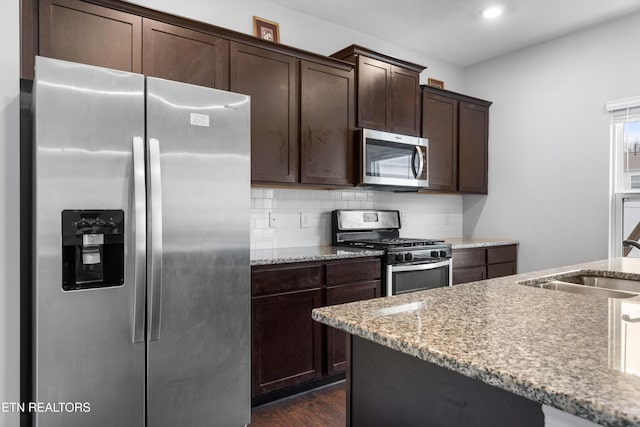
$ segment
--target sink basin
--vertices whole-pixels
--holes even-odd
[[[588,274],[584,271],[573,271],[573,272],[521,281],[517,284],[539,287],[545,289],[610,298],[630,298],[640,295],[640,281],[635,280],[601,276],[601,275]]]
[[[620,290],[598,287],[590,285],[570,283],[562,281],[557,280],[541,284],[538,286],[545,289],[561,291],[579,294],[596,296],[608,298],[629,298],[640,295],[640,293],[624,291]]]
[[[562,281],[590,287],[600,288],[640,293],[640,281],[616,278],[587,275],[577,275],[575,276],[563,277]]]

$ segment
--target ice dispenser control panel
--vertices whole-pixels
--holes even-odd
[[[62,289],[66,291],[119,286],[124,283],[124,212],[120,210],[63,210],[62,215]]]

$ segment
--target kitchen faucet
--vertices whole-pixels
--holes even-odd
[[[625,240],[622,242],[624,247],[630,247],[630,246],[640,249],[640,243],[636,242],[638,241],[629,240]]]

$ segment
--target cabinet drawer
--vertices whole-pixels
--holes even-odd
[[[508,245],[502,246],[492,247],[487,249],[487,263],[490,264],[503,263],[508,262],[512,262],[517,260],[517,254],[516,245]]]
[[[473,249],[466,249],[454,250],[452,253],[452,264],[454,268],[459,268],[480,266],[484,266],[486,262],[485,257],[485,248],[475,248]]]
[[[480,267],[462,268],[457,268],[453,269],[452,278],[452,282],[454,285],[463,283],[476,281],[483,280],[487,278],[487,271],[485,265]]]
[[[321,265],[312,265],[310,266],[295,266],[287,267],[279,266],[275,269],[267,269],[255,268],[252,272],[252,296],[262,295],[281,292],[313,288],[319,288],[321,285]]]
[[[508,262],[495,264],[491,264],[487,266],[487,277],[488,279],[506,276],[516,274],[516,262],[512,261],[513,262]]]
[[[351,282],[359,282],[368,280],[379,279],[381,276],[381,263],[380,259],[374,258],[350,260],[330,263],[326,264],[326,283],[328,287],[336,284]]]

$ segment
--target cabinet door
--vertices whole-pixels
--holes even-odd
[[[375,298],[380,296],[381,288],[381,280],[370,281],[327,288],[326,299],[327,305],[341,304],[351,302]],[[327,327],[327,373],[331,375],[340,373],[344,371],[346,367],[346,346],[347,334],[344,332],[331,327]]]
[[[486,265],[486,248],[469,248],[467,249],[454,249],[452,252],[452,265],[454,269],[457,268],[484,266]]]
[[[320,289],[317,289],[252,298],[252,395],[258,395],[319,378],[322,376],[322,354],[321,325],[311,319],[311,311],[322,305]]]
[[[353,142],[354,100],[353,71],[346,71],[306,61],[301,61],[301,111],[300,179],[301,183],[353,185]]]
[[[487,194],[488,151],[488,119],[489,111],[487,107],[461,101],[459,109],[459,176],[458,187],[460,192],[472,193]]]
[[[142,17],[75,0],[41,0],[39,8],[39,54],[43,56],[131,72],[141,72],[142,46],[141,36]]]
[[[488,279],[506,276],[513,275],[517,273],[517,263],[513,261],[511,262],[507,262],[495,264],[491,264],[487,266],[487,277]]]
[[[297,86],[298,82],[297,59],[289,56],[234,42],[230,42],[230,90],[251,96],[251,176],[253,181],[274,182],[296,182],[298,169],[298,111]]]
[[[145,75],[220,89],[228,89],[228,41],[208,34],[144,18],[143,23],[143,57],[142,70]]]
[[[390,115],[390,119],[388,125],[390,131],[393,132],[407,135],[418,136],[420,131],[420,104],[419,73],[396,66],[392,65],[390,76],[390,89],[388,105],[388,111]]]
[[[430,93],[424,91],[423,96],[422,125],[422,137],[429,139],[429,189],[451,191],[457,191],[457,167],[458,125],[458,100]]]
[[[452,282],[454,285],[464,283],[475,281],[483,280],[487,278],[487,271],[486,266],[482,266],[466,268],[453,268],[452,273]]]
[[[368,128],[387,131],[391,115],[388,108],[390,85],[391,64],[359,55],[357,68],[358,77],[357,88],[357,127]]]

